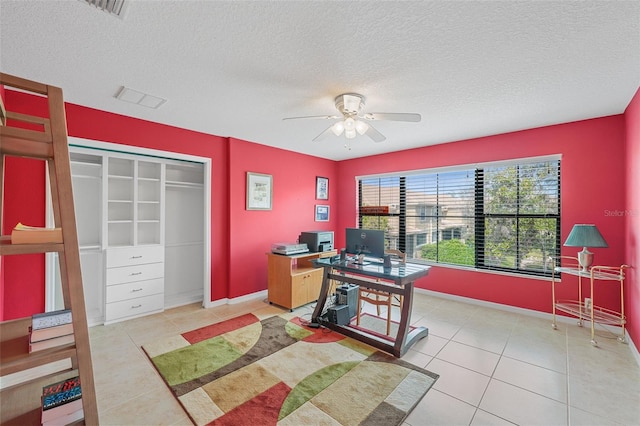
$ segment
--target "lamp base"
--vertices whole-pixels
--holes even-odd
[[[593,261],[593,253],[588,251],[587,247],[583,247],[582,251],[578,253],[578,260],[579,264],[582,268],[582,272],[588,272],[588,268],[592,265]]]

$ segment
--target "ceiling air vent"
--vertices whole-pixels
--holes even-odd
[[[122,17],[125,9],[125,0],[80,0],[101,10],[115,16]]]

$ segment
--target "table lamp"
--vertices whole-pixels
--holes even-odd
[[[564,244],[564,246],[573,247],[583,247],[582,251],[578,253],[578,262],[582,268],[582,272],[587,272],[593,261],[593,253],[588,251],[587,247],[601,247],[606,248],[608,245],[595,225],[591,224],[575,224]]]

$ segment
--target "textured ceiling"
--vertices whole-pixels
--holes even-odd
[[[122,20],[77,0],[19,1],[0,0],[0,71],[62,87],[68,102],[216,135],[232,137],[330,159],[338,160],[596,117],[622,113],[640,85],[640,1],[465,1],[398,2],[392,1],[153,1],[129,0]],[[423,118],[421,123],[375,122],[375,128],[388,137],[380,144],[360,135],[351,142],[351,150],[344,149],[344,135],[317,142],[310,141],[332,123],[325,120],[282,121],[283,117],[334,114],[333,97],[348,91],[366,95],[366,112],[418,112]],[[157,110],[118,101],[114,97],[122,85],[168,100]]]

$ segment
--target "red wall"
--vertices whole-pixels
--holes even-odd
[[[626,250],[625,263],[631,266],[627,271],[627,278],[625,284],[625,311],[628,321],[628,332],[637,348],[640,344],[640,273],[638,269],[640,265],[640,88],[636,93],[625,112],[626,126],[626,192],[627,200],[625,212],[626,226]]]
[[[5,157],[5,176],[11,176],[11,183],[5,180],[3,200],[5,211],[2,218],[2,227],[0,231],[1,235],[8,235],[19,221],[27,225],[44,226],[45,188],[41,183],[45,181],[45,162],[35,160],[15,157]],[[0,279],[0,319],[20,317],[22,312],[39,312],[44,303],[44,286],[31,288],[32,283],[41,283],[44,279],[45,255],[40,254],[24,256],[10,256],[0,259],[1,264]],[[3,99],[6,109],[20,111],[12,101],[4,87],[0,87],[0,94]],[[11,126],[39,129],[21,122],[14,122],[8,121]],[[41,117],[48,117],[48,111],[45,104],[36,114]],[[24,297],[24,288],[30,288],[29,297]],[[5,282],[18,284],[5,286]]]
[[[624,163],[625,139],[624,116],[618,115],[609,117],[547,127],[403,151],[340,162],[338,180],[339,228],[356,225],[356,176],[404,170],[421,169],[556,154],[561,154],[562,238],[564,242],[574,223],[595,223],[609,244],[609,249],[593,249],[596,263],[618,265],[624,263],[625,232],[625,218],[607,215],[606,210],[625,210],[625,172]],[[434,266],[428,276],[416,283],[417,287],[472,298],[546,312],[551,311],[551,285],[545,280]],[[620,309],[619,295],[614,288],[606,286],[596,292],[597,303],[612,309]],[[560,285],[560,298],[569,297],[570,285]],[[562,255],[574,255],[579,251],[574,248],[562,248]]]
[[[267,257],[265,253],[269,252],[272,242],[296,242],[301,231],[326,230],[335,230],[336,204],[335,188],[337,183],[337,162],[308,156],[235,139],[230,139],[230,201],[229,206],[232,213],[229,223],[230,245],[230,282],[236,284],[230,289],[229,297],[235,297],[267,289]],[[247,171],[273,175],[273,205],[270,211],[246,210],[246,175]],[[329,177],[329,200],[315,200],[315,184],[316,176]],[[314,204],[330,205],[330,222],[314,222]]]
[[[302,230],[333,229],[333,222],[314,223],[313,209],[316,174],[330,178],[330,187],[335,184],[336,162],[303,155],[238,140],[214,136],[141,120],[67,103],[65,104],[68,130],[70,136],[200,156],[212,159],[212,178],[211,201],[212,223],[211,236],[212,300],[241,296],[266,289],[266,255],[272,242],[295,240]],[[2,289],[4,301],[0,319],[10,319],[42,311],[44,307],[44,261],[15,256],[4,264]],[[44,186],[37,183],[45,181],[43,163],[25,164],[10,169],[8,161],[5,197],[5,228],[2,234],[7,234],[19,219],[34,225],[44,224]],[[272,174],[274,178],[274,207],[272,211],[245,211],[246,171]],[[7,101],[13,111],[41,115],[47,115],[47,108],[43,99],[7,89]],[[20,190],[34,186],[39,188],[38,192]],[[23,262],[17,267],[10,262]],[[20,195],[25,199],[11,198]]]
[[[9,235],[14,226],[19,222],[34,226],[45,226],[45,187],[40,183],[45,181],[45,169],[44,162],[36,160],[8,156],[5,160],[5,176],[11,176],[11,183],[6,179],[4,193],[5,213],[3,217],[3,224],[2,235]],[[15,285],[2,285],[3,299],[7,302],[0,309],[1,318],[9,319],[21,317],[24,312],[41,312],[44,305],[44,278],[45,258],[43,254],[19,256],[3,256],[3,283],[15,283]],[[27,296],[25,298],[25,289],[28,289]]]
[[[494,136],[339,162],[316,158],[240,140],[223,138],[135,119],[71,104],[66,105],[69,135],[78,137],[196,155],[212,158],[212,254],[212,300],[245,295],[266,289],[266,254],[272,242],[293,241],[304,230],[335,230],[337,248],[344,245],[344,228],[356,224],[355,176],[369,174],[562,153],[562,239],[566,238],[574,223],[596,223],[608,242],[610,249],[593,249],[597,263],[606,264],[636,263],[636,237],[625,237],[625,229],[635,218],[606,214],[612,211],[639,210],[638,199],[626,204],[632,179],[637,185],[638,153],[638,94],[625,116],[621,115]],[[452,294],[548,312],[551,304],[549,281],[440,267],[433,267],[429,276],[417,283],[419,287]],[[245,211],[246,171],[273,174],[274,196],[272,211]],[[28,296],[37,306],[42,304],[42,268],[38,265],[32,269],[36,276],[28,280],[10,274],[8,266],[4,268],[6,288],[19,285],[22,292],[19,296],[5,291],[4,309]],[[14,110],[25,112],[44,109],[41,99],[7,90],[7,102]],[[329,201],[315,201],[315,179],[317,175],[330,178]],[[618,294],[611,288],[606,288],[596,295],[598,303],[613,309],[619,309]],[[314,222],[313,211],[314,204],[330,204],[331,222]],[[43,196],[38,194],[24,203],[43,221]],[[639,300],[636,277],[627,310],[637,318]],[[29,315],[33,306],[26,306],[14,314]],[[8,219],[18,204],[12,202],[5,213]],[[569,286],[561,285],[560,296],[569,295]],[[635,153],[636,160],[625,160],[625,151]],[[575,255],[577,249],[565,248],[563,255]],[[31,175],[25,166],[19,173],[39,179],[38,175]],[[629,322],[638,330],[638,318]],[[636,138],[628,137],[625,146],[625,131]]]

